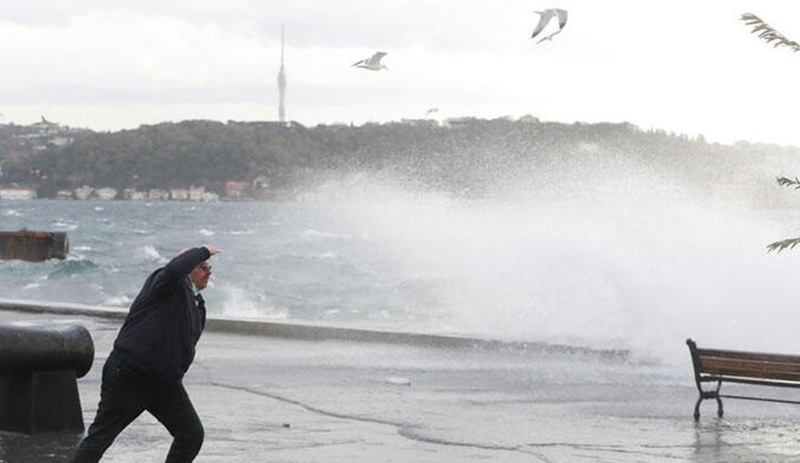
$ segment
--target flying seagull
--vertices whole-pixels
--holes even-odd
[[[361,60],[353,64],[352,67],[357,67],[370,70],[376,71],[389,68],[381,64],[380,61],[387,53],[385,52],[377,52],[369,58]]]
[[[558,30],[544,37],[537,42],[537,44],[545,40],[552,40],[552,37],[561,32],[566,24],[568,16],[568,12],[565,10],[557,8],[553,8],[551,9],[547,9],[543,11],[535,11],[540,15],[540,19],[531,36],[532,39],[542,32],[553,17],[557,16],[559,24]]]

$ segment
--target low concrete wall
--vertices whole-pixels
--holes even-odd
[[[334,340],[356,342],[370,342],[427,346],[446,348],[472,348],[505,349],[566,354],[590,355],[613,359],[627,359],[630,353],[626,350],[608,349],[594,349],[585,347],[531,342],[510,342],[462,336],[445,335],[366,329],[299,322],[282,322],[248,319],[237,319],[221,317],[208,317],[206,330],[231,333],[317,341]],[[62,315],[80,315],[118,320],[123,321],[128,310],[77,304],[0,299],[0,311],[15,311],[33,313],[52,313]]]

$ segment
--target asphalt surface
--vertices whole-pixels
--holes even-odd
[[[405,340],[393,343],[296,339],[217,330],[205,333],[198,347],[198,357],[184,380],[206,429],[206,440],[196,462],[508,462],[800,462],[800,406],[739,401],[726,402],[726,418],[717,419],[713,404],[704,404],[702,420],[696,424],[691,417],[696,395],[687,356],[686,365],[663,365],[586,352],[553,351],[500,346],[444,347]],[[86,315],[0,311],[0,325],[52,327],[79,324],[90,330],[97,350],[92,370],[78,381],[85,423],[93,418],[99,397],[100,371],[120,324],[118,319]],[[28,435],[0,432],[0,463],[64,462],[81,436],[73,431]],[[104,463],[163,462],[172,437],[150,415],[143,415],[122,433],[103,459]]]

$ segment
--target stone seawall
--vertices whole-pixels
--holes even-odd
[[[218,317],[209,317],[206,326],[207,331],[315,341],[324,341],[331,340],[370,343],[406,344],[444,348],[472,348],[517,350],[566,354],[593,355],[613,359],[626,359],[629,355],[628,350],[614,349],[595,349],[587,347],[533,342],[513,342],[478,338],[476,337],[380,330],[317,324],[308,322],[272,321]],[[56,313],[60,315],[79,315],[111,319],[123,321],[127,313],[127,309],[112,308],[78,304],[4,299],[0,299],[0,310],[36,313]]]

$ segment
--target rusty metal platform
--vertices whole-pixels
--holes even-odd
[[[67,234],[63,232],[54,232],[21,230],[19,231],[0,231],[0,259],[16,259],[37,262],[54,258],[61,259],[66,258],[69,248],[69,242]]]

